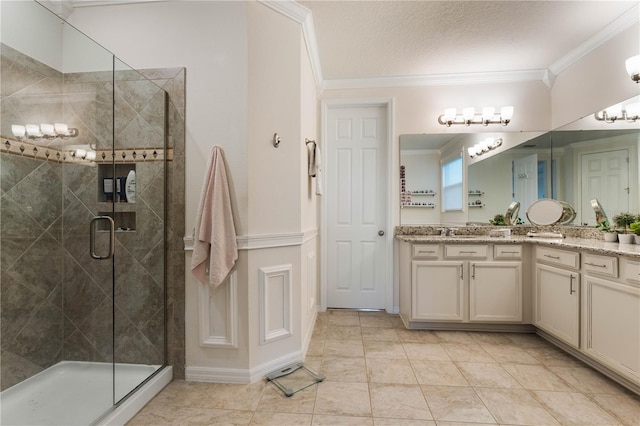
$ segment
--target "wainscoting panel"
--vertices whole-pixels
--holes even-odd
[[[259,299],[260,321],[260,344],[263,345],[292,335],[291,325],[292,323],[291,276],[292,272],[292,264],[259,268]]]
[[[237,272],[234,271],[213,291],[209,285],[203,285],[199,283],[199,321],[200,345],[204,347],[227,348],[237,348],[238,313],[237,302]]]

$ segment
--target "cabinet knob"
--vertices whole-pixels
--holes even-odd
[[[384,236],[385,232],[383,230],[379,230],[378,233],[379,236]]]

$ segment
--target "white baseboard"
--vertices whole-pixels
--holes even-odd
[[[271,372],[282,368],[293,363],[303,361],[303,354],[300,350],[269,362],[250,369],[218,368],[194,366],[187,366],[185,372],[185,379],[188,381],[223,383],[248,384],[263,379],[265,375]]]

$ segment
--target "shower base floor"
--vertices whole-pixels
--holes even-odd
[[[110,363],[104,363],[69,361],[63,361],[0,393],[0,425],[91,425],[107,413],[113,411],[114,389],[113,385],[114,366]],[[121,399],[161,366],[128,364],[115,364],[115,401]]]

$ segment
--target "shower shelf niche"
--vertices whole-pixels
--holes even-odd
[[[125,195],[125,184],[127,176],[130,171],[136,171],[136,163],[116,163],[115,166],[111,164],[98,164],[98,202],[113,204],[115,200],[116,205],[123,205],[128,204]],[[116,179],[114,179],[114,168],[115,174]]]
[[[136,217],[135,212],[123,212],[119,211],[113,212],[104,212],[102,211],[98,213],[101,216],[108,216],[113,218],[115,225],[115,232],[135,232],[136,228]],[[98,225],[97,232],[105,231],[103,232],[109,231],[107,222],[101,221]]]
[[[135,232],[136,228],[136,203],[127,203],[125,195],[125,184],[127,175],[131,171],[136,171],[136,164],[126,163],[116,163],[115,165],[111,164],[98,164],[98,208],[102,210],[98,213],[100,215],[112,217],[115,223],[115,232]],[[108,231],[108,226],[106,222],[101,222],[98,228],[98,232],[104,231]],[[117,179],[114,180],[114,171]]]

